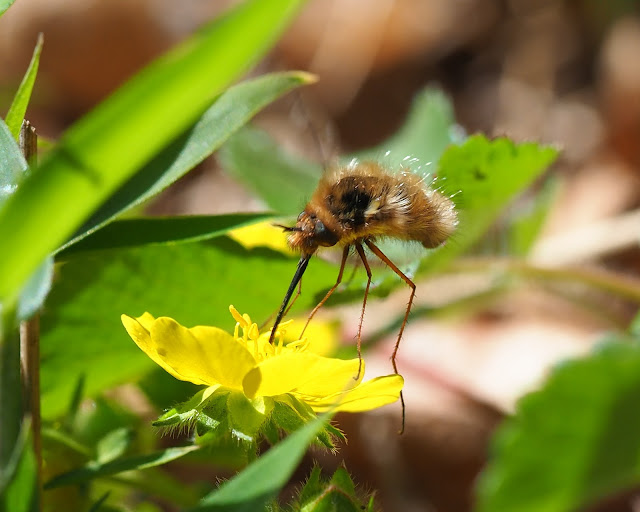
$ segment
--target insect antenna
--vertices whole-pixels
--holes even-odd
[[[306,269],[312,254],[303,254],[299,261],[294,275],[279,310],[269,338],[269,342],[273,343],[277,328],[287,310],[287,306],[296,287],[300,281]]]
[[[408,320],[409,315],[414,298],[416,289],[415,283],[400,270],[372,241],[364,239],[364,241],[368,248],[382,261],[392,270],[411,288],[411,292],[407,307],[391,358],[392,365],[395,373],[398,374],[396,359],[399,346],[402,335]],[[400,393],[400,398],[402,409],[402,422],[400,434],[404,433],[405,423],[405,404],[402,390]]]

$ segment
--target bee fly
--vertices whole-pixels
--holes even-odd
[[[307,267],[309,260],[319,247],[343,246],[342,258],[336,282],[309,315],[307,325],[318,310],[329,298],[341,282],[350,247],[354,247],[362,262],[367,274],[367,280],[357,334],[357,348],[360,361],[358,377],[362,368],[361,349],[361,332],[372,275],[363,244],[393,271],[412,289],[406,310],[391,357],[394,373],[398,373],[396,358],[401,338],[410,312],[416,289],[414,282],[397,267],[374,243],[378,238],[393,238],[406,241],[417,241],[427,248],[435,248],[447,240],[453,232],[457,223],[457,216],[452,202],[442,194],[425,186],[421,177],[408,170],[393,172],[384,168],[376,162],[353,162],[349,165],[331,167],[324,174],[310,200],[293,227],[279,226],[289,233],[288,244],[292,249],[300,251],[301,255],[297,268],[277,315],[271,334],[270,341],[274,339],[276,329],[287,311],[287,306]],[[404,428],[405,411],[404,400],[401,392],[402,416],[402,432]]]

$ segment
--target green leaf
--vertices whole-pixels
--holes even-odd
[[[512,218],[508,230],[509,253],[514,256],[524,257],[528,254],[543,227],[549,212],[557,196],[558,189],[556,180],[549,180],[537,194],[531,200],[527,201],[524,205]]]
[[[402,127],[392,136],[377,146],[345,157],[346,161],[354,157],[363,160],[373,160],[380,161],[394,168],[399,166],[410,167],[419,172],[429,175],[433,173],[435,165],[448,145],[462,143],[465,137],[460,127],[456,125],[452,106],[448,97],[441,90],[428,88],[418,94],[415,98],[408,116]]]
[[[303,209],[306,202],[315,188],[322,172],[320,165],[289,154],[282,150],[266,132],[254,128],[246,127],[227,142],[220,151],[219,158],[225,170],[263,199],[269,208],[281,215],[296,215]]]
[[[14,0],[0,0],[0,16],[16,1]]]
[[[25,320],[34,315],[43,304],[51,288],[54,272],[54,261],[52,256],[48,256],[27,281],[20,293],[17,312],[19,320]]]
[[[518,403],[515,416],[504,423],[494,437],[493,456],[479,483],[479,511],[500,511],[505,510],[558,512],[579,509],[600,499],[640,484],[640,410],[637,406],[640,396],[640,345],[625,339],[615,339],[602,346],[590,356],[565,363],[555,370],[540,391],[527,395]]]
[[[357,496],[353,481],[347,470],[343,467],[339,467],[329,481],[322,478],[319,466],[314,466],[311,474],[304,486],[296,503],[293,508],[302,512],[360,511],[365,510],[372,510],[373,504],[373,497],[369,499],[367,508]]]
[[[216,150],[233,133],[246,123],[253,115],[280,96],[294,88],[311,82],[316,79],[308,74],[299,72],[269,74],[237,84],[223,93],[196,123],[165,148],[110,197],[60,250],[67,248],[111,221],[122,212],[147,200],[167,187]]]
[[[157,466],[173,461],[189,453],[199,449],[199,446],[186,446],[184,447],[176,447],[170,448],[146,455],[140,455],[119,459],[102,464],[98,462],[91,462],[87,466],[65,473],[55,476],[45,484],[45,489],[50,489],[61,486],[81,483],[86,482],[99,477],[110,476],[127,471],[140,470]]]
[[[266,202],[270,209],[282,215],[297,215],[302,209],[314,190],[322,173],[321,165],[287,153],[266,133],[254,128],[245,128],[233,137],[222,147],[219,156],[224,168]],[[376,147],[346,156],[343,160],[349,161],[354,158],[380,160],[392,167],[421,165],[420,173],[429,174],[429,163],[437,161],[447,145],[463,140],[454,123],[453,112],[449,101],[441,91],[427,89],[417,96],[405,124],[396,134]]]
[[[71,254],[81,252],[132,247],[154,244],[201,241],[220,236],[232,230],[272,216],[269,214],[228,214],[212,216],[195,216],[136,218],[118,220],[91,234],[57,254],[57,259],[65,259]]]
[[[517,144],[505,138],[490,140],[480,135],[471,136],[462,146],[450,146],[439,161],[438,183],[442,191],[452,197],[458,211],[459,223],[451,241],[439,249],[429,253],[423,263],[422,267],[431,270],[449,261],[466,250],[482,236],[513,197],[532,183],[537,177],[541,175],[557,156],[556,149],[532,143]]]
[[[122,456],[129,447],[133,438],[133,431],[129,428],[119,428],[110,432],[101,439],[99,441],[96,446],[96,451],[97,455],[96,459],[98,463],[103,464],[110,462]]]
[[[13,194],[26,176],[28,170],[28,166],[16,141],[13,137],[7,125],[0,118],[0,213],[7,198]]]
[[[60,268],[53,288],[41,317],[41,383],[43,416],[50,417],[64,412],[79,376],[86,375],[85,394],[91,396],[106,388],[140,376],[156,366],[128,337],[120,321],[120,315],[124,313],[136,316],[148,311],[156,316],[171,316],[185,326],[216,325],[232,333],[235,323],[227,308],[232,303],[242,312],[250,314],[259,325],[266,320],[279,305],[295,270],[296,260],[267,249],[247,250],[225,236],[208,241],[188,244],[153,245],[136,248],[71,255]],[[303,293],[293,309],[299,311],[316,303],[317,295],[335,280],[336,267],[317,258],[305,273]]]
[[[43,43],[43,34],[40,33],[28,68],[9,109],[6,116],[5,121],[14,138],[18,140],[20,130],[31,96],[38,70],[40,56]]]
[[[67,131],[39,167],[6,202],[0,213],[0,237],[6,250],[0,251],[0,303],[12,304],[26,280],[46,256],[68,238],[94,210],[167,144],[194,122],[226,86],[268,50],[301,4],[301,0],[254,0],[245,2],[207,26],[170,53],[154,62]]]
[[[31,422],[24,422],[18,441],[13,447],[13,461],[12,468],[5,467],[0,474],[0,510],[15,512],[30,512],[38,509],[36,505],[38,501],[37,482],[37,467],[31,439]]]
[[[264,454],[232,479],[224,483],[221,487],[204,498],[199,506],[193,509],[192,512],[210,512],[214,511],[237,512],[262,510],[267,503],[273,499],[290,478],[305,453],[308,446],[324,427],[327,420],[327,414],[312,421]]]

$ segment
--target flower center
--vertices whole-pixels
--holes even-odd
[[[276,356],[294,352],[305,351],[309,345],[309,341],[305,338],[286,343],[284,341],[287,326],[291,325],[292,321],[282,322],[277,329],[275,338],[278,342],[274,344],[269,343],[270,331],[261,334],[256,323],[252,322],[248,314],[241,315],[232,305],[229,308],[231,314],[236,321],[234,332],[234,338],[251,352],[257,362]],[[242,329],[242,335],[240,335],[240,329]]]

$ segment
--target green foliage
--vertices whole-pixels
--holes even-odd
[[[0,3],[0,16],[16,1],[14,0],[1,0]]]
[[[292,260],[274,251],[263,249],[247,250],[224,236],[209,241],[187,244],[150,245],[134,248],[72,254],[59,270],[56,282],[41,318],[42,342],[42,411],[47,418],[63,412],[79,376],[86,377],[86,395],[91,396],[109,387],[133,379],[154,367],[154,363],[135,346],[127,336],[119,318],[121,314],[139,315],[148,310],[156,316],[169,315],[184,325],[217,325],[231,332],[235,323],[228,312],[229,303],[261,320],[267,319],[280,301],[293,272]],[[335,278],[333,266],[319,260],[305,275],[305,285],[311,290],[318,290]],[[298,301],[297,308],[310,307],[316,298],[306,293]]]
[[[366,510],[370,512],[374,510],[372,497],[365,504],[357,494],[354,483],[346,468],[340,466],[329,480],[323,480],[319,466],[315,466],[301,492],[296,504],[292,508],[301,512],[331,512],[336,511],[353,512]]]
[[[231,480],[226,482],[217,490],[203,498],[200,505],[190,512],[208,512],[219,511],[234,512],[262,510],[277,494],[289,479],[302,458],[308,446],[329,419],[324,415],[308,423],[251,464],[246,469]]]
[[[67,131],[35,172],[28,177],[0,210],[0,236],[4,247],[17,248],[0,252],[0,301],[9,307],[28,277],[48,254],[65,241],[89,215],[141,167],[194,122],[228,84],[266,52],[300,4],[300,0],[254,0],[243,4],[208,25],[172,52],[154,62]],[[217,55],[216,66],[211,65],[211,55]],[[22,247],[29,247],[28,251],[18,251]]]
[[[517,144],[505,138],[490,140],[480,134],[469,138],[461,146],[450,146],[442,156],[439,163],[438,180],[439,188],[452,197],[458,212],[459,227],[452,240],[439,250],[430,252],[423,262],[423,269],[430,271],[449,262],[476,243],[496,219],[505,206],[544,172],[557,156],[557,150],[532,143]]]
[[[45,299],[52,273],[52,252],[61,264],[42,315],[42,409],[49,423],[43,430],[46,455],[52,469],[46,488],[81,493],[83,509],[105,509],[122,495],[112,481],[183,507],[192,506],[215,482],[185,486],[157,467],[182,457],[210,464],[214,460],[235,469],[253,459],[262,436],[275,445],[232,479],[203,498],[194,510],[258,511],[274,501],[311,443],[333,450],[343,434],[324,418],[316,419],[309,406],[282,396],[261,412],[241,395],[219,394],[202,401],[203,392],[181,382],[171,386],[127,336],[119,320],[120,313],[168,315],[187,325],[216,325],[233,330],[228,304],[265,321],[278,305],[295,269],[295,259],[265,248],[248,250],[225,236],[231,229],[275,215],[292,216],[299,212],[318,181],[321,166],[284,153],[265,133],[244,126],[256,113],[289,90],[313,81],[306,73],[276,73],[227,86],[268,50],[301,2],[297,0],[251,0],[212,23],[173,52],[157,61],[67,131],[40,166],[29,172],[14,137],[25,113],[36,74],[41,41],[5,122],[0,122],[0,239],[7,250],[0,251],[0,299],[6,316],[21,295],[22,317],[35,312]],[[614,338],[590,356],[557,368],[543,389],[523,399],[514,418],[508,420],[496,437],[493,462],[481,479],[479,510],[555,511],[576,509],[640,482],[640,449],[636,441],[640,420],[635,408],[640,387],[640,346],[638,339]],[[435,272],[478,244],[514,198],[539,178],[558,153],[552,148],[475,135],[467,139],[455,123],[451,105],[443,93],[427,90],[417,97],[404,125],[383,144],[345,157],[380,160],[391,168],[409,167],[455,201],[460,221],[456,235],[445,247],[421,255],[421,272]],[[226,142],[220,158],[228,171],[261,197],[272,211],[268,213],[150,219],[117,217],[166,188]],[[0,487],[11,510],[27,510],[35,502],[34,483],[36,468],[26,426],[19,435],[18,367],[16,353],[5,348],[18,339],[11,319],[3,318],[1,357],[2,447]],[[363,504],[345,467],[325,481],[316,467],[302,491],[296,507],[304,511],[373,510],[373,498]],[[135,381],[154,405],[166,411],[154,424],[168,430],[195,432],[193,444],[158,449],[157,434],[123,406],[100,396],[106,389]],[[506,245],[514,256],[525,254],[539,231],[553,195],[545,191],[531,198],[531,208],[507,219]],[[294,306],[299,311],[315,304],[335,279],[336,267],[317,258],[304,276],[305,291]],[[393,275],[374,291],[380,296],[402,283]],[[361,290],[341,294],[344,301],[361,300]],[[79,404],[84,396],[94,398],[89,412]],[[42,262],[32,287],[24,286]],[[0,15],[12,2],[0,2]],[[204,447],[215,440],[215,454]]]
[[[127,471],[145,469],[165,464],[183,456],[198,449],[198,446],[186,446],[184,447],[171,448],[145,455],[140,455],[112,460],[106,462],[92,461],[83,467],[63,474],[58,475],[45,484],[45,489],[50,489],[61,486],[86,482],[95,478],[118,474]]]
[[[640,482],[640,414],[637,404],[640,394],[640,340],[617,336],[610,338],[587,357],[564,363],[555,369],[541,389],[524,397],[518,404],[515,416],[507,420],[495,436],[492,457],[479,485],[479,511],[517,510],[555,512],[580,509],[605,497],[635,486]]]
[[[149,199],[163,190],[201,162],[214,151],[232,134],[247,122],[250,118],[267,105],[293,88],[309,83],[313,80],[309,74],[297,72],[269,74],[237,84],[224,91],[205,112],[196,123],[180,135],[142,167],[139,171],[108,198],[106,202],[97,210],[59,250],[68,249],[110,222],[125,211]],[[89,247],[94,243],[88,241]]]

